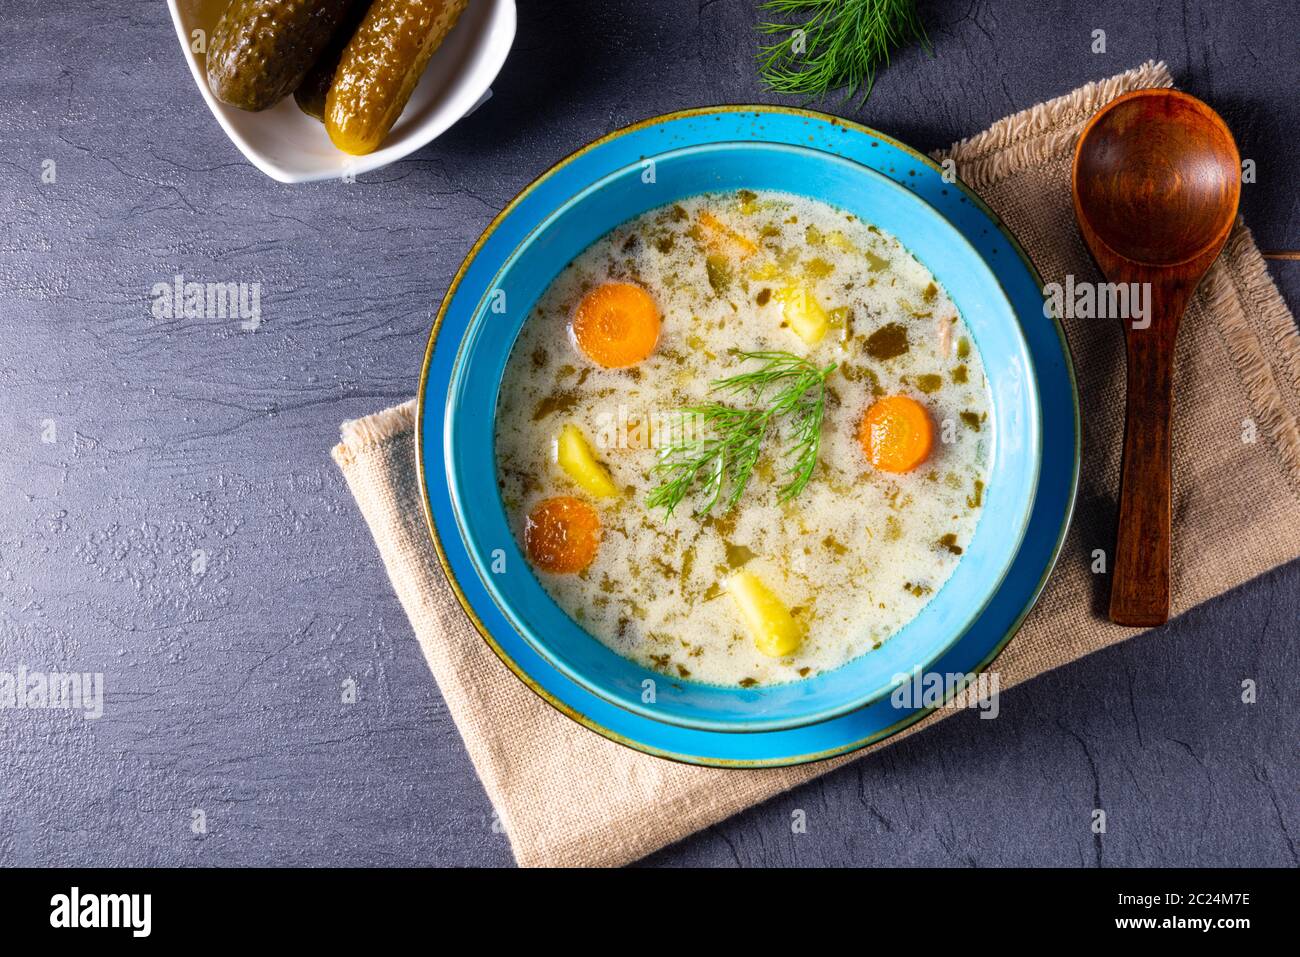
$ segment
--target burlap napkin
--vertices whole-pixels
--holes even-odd
[[[746,771],[701,769],[652,758],[610,742],[549,708],[503,666],[464,616],[443,577],[423,521],[414,461],[412,402],[342,426],[342,443],[332,451],[366,520],[445,700],[521,865],[614,865],[626,863],[851,760],[852,756],[801,768]],[[1174,465],[1174,611],[1181,612],[1300,554],[1300,337],[1247,228],[1239,224],[1184,320],[1178,347]],[[1093,548],[1112,549],[1123,419],[1124,360],[1121,325],[1114,319],[1067,321],[1083,401],[1084,465],[1076,518],[1055,574],[1035,611],[995,664],[1003,689],[1134,635],[1104,619],[1108,577],[1090,573]],[[1173,84],[1164,64],[1150,64],[1015,115],[949,149],[959,176],[982,196],[1018,236],[1048,282],[1099,277],[1082,244],[1071,211],[1069,176],[1072,145],[1086,117],[1125,90]],[[940,710],[905,733],[917,733],[947,713]]]

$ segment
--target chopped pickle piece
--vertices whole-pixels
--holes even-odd
[[[798,649],[803,637],[803,629],[780,599],[752,572],[739,571],[726,580],[726,589],[732,595],[759,652],[769,657],[780,658],[791,655]]]
[[[720,254],[710,254],[706,259],[706,271],[709,283],[715,294],[720,296],[726,293],[730,287],[732,280],[732,269],[726,257]]]
[[[783,315],[790,328],[808,345],[814,345],[822,339],[830,326],[830,317],[807,288],[801,284],[785,287],[777,296],[783,304]]]
[[[556,442],[556,459],[561,468],[583,489],[596,498],[617,497],[619,490],[604,465],[597,461],[586,439],[579,428],[572,424],[566,424],[561,430]]]
[[[917,388],[921,391],[927,394],[933,393],[939,390],[942,386],[942,377],[936,374],[922,374],[915,377],[915,383]]]
[[[898,323],[890,322],[873,332],[866,340],[867,353],[873,358],[880,360],[888,360],[909,352],[909,344],[907,331],[905,327]]]
[[[734,570],[740,568],[754,558],[756,555],[751,549],[744,545],[735,545],[730,543],[726,543],[726,560],[729,568]]]
[[[556,412],[566,412],[576,405],[578,398],[576,391],[563,390],[544,397],[535,404],[531,420],[538,421]]]
[[[839,364],[839,370],[848,381],[856,382],[863,381],[867,383],[871,392],[874,397],[879,397],[885,394],[884,390],[879,381],[879,377],[874,370],[866,366],[857,366],[847,362]]]
[[[853,335],[853,314],[850,308],[842,306],[829,310],[829,328],[835,331],[837,341],[842,352],[847,352],[852,343]]]
[[[837,555],[842,556],[848,553],[849,548],[839,541],[832,535],[829,534],[822,539],[822,545]]]
[[[957,544],[957,536],[952,532],[944,534],[938,541],[937,545],[955,555],[959,556],[963,553],[963,549]]]

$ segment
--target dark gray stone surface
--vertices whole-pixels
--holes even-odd
[[[509,864],[511,857],[348,493],[327,455],[340,423],[413,394],[431,315],[461,257],[495,212],[540,170],[601,133],[669,109],[722,102],[773,101],[754,80],[753,5],[745,0],[524,0],[517,44],[487,106],[415,156],[356,182],[281,187],[253,169],[224,137],[190,80],[164,5],[156,0],[6,0],[0,31],[0,666],[106,672],[106,715],[93,723],[63,712],[0,711],[0,864]],[[1300,564],[1289,565],[1146,636],[1010,691],[995,722],[967,714],[655,855],[652,864],[834,864],[1297,865]],[[1243,193],[1243,209],[1263,247],[1299,247],[1300,9],[1280,2],[929,2],[922,5],[937,55],[902,52],[867,105],[848,114],[924,149],[944,145],[1010,112],[1152,58],[1166,58],[1180,82],[1223,112],[1260,175]],[[154,320],[149,290],[179,273],[203,281],[261,282],[264,325],[250,333],[228,320]],[[1300,304],[1300,263],[1273,267],[1292,308]],[[357,705],[340,704],[340,683],[351,676],[361,686]],[[1089,820],[1095,806],[1108,811],[1107,834],[1094,839]],[[1239,702],[1244,678],[1258,682],[1259,704]],[[1109,36],[1105,56],[1088,50],[1096,28]],[[808,833],[791,834],[792,810],[806,811]],[[44,160],[57,163],[57,183],[40,182]],[[196,808],[206,814],[206,835],[191,830]]]

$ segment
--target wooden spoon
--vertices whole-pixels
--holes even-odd
[[[1120,506],[1109,615],[1112,621],[1123,625],[1154,626],[1167,621],[1170,604],[1169,564],[1171,527],[1170,428],[1174,347],[1180,320],[1199,282],[1220,252],[1235,221],[1240,191],[1240,158],[1233,137],[1220,117],[1200,100],[1172,89],[1147,89],[1120,96],[1095,115],[1081,132],[1074,155],[1072,182],[1075,211],[1083,237],[1104,276],[1112,283],[1146,284],[1147,319],[1126,318],[1127,398]]]

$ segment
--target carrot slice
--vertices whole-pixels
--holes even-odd
[[[575,344],[592,361],[606,368],[620,368],[634,365],[644,360],[654,351],[660,332],[660,314],[654,299],[642,287],[628,283],[606,283],[588,292],[577,306],[570,327]]]
[[[699,213],[699,222],[707,231],[709,239],[715,245],[720,241],[727,243],[736,251],[740,258],[745,258],[758,250],[758,245],[742,233],[732,228],[708,211],[704,210]]]
[[[908,396],[894,395],[879,399],[868,409],[860,424],[858,438],[869,460],[876,468],[893,473],[903,473],[915,469],[929,457],[933,441],[933,428],[928,414],[921,404]]]
[[[524,531],[525,547],[529,560],[541,570],[557,573],[574,573],[584,570],[594,559],[598,548],[601,528],[599,516],[591,506],[574,497],[562,496],[542,501],[532,509],[526,518]]]

